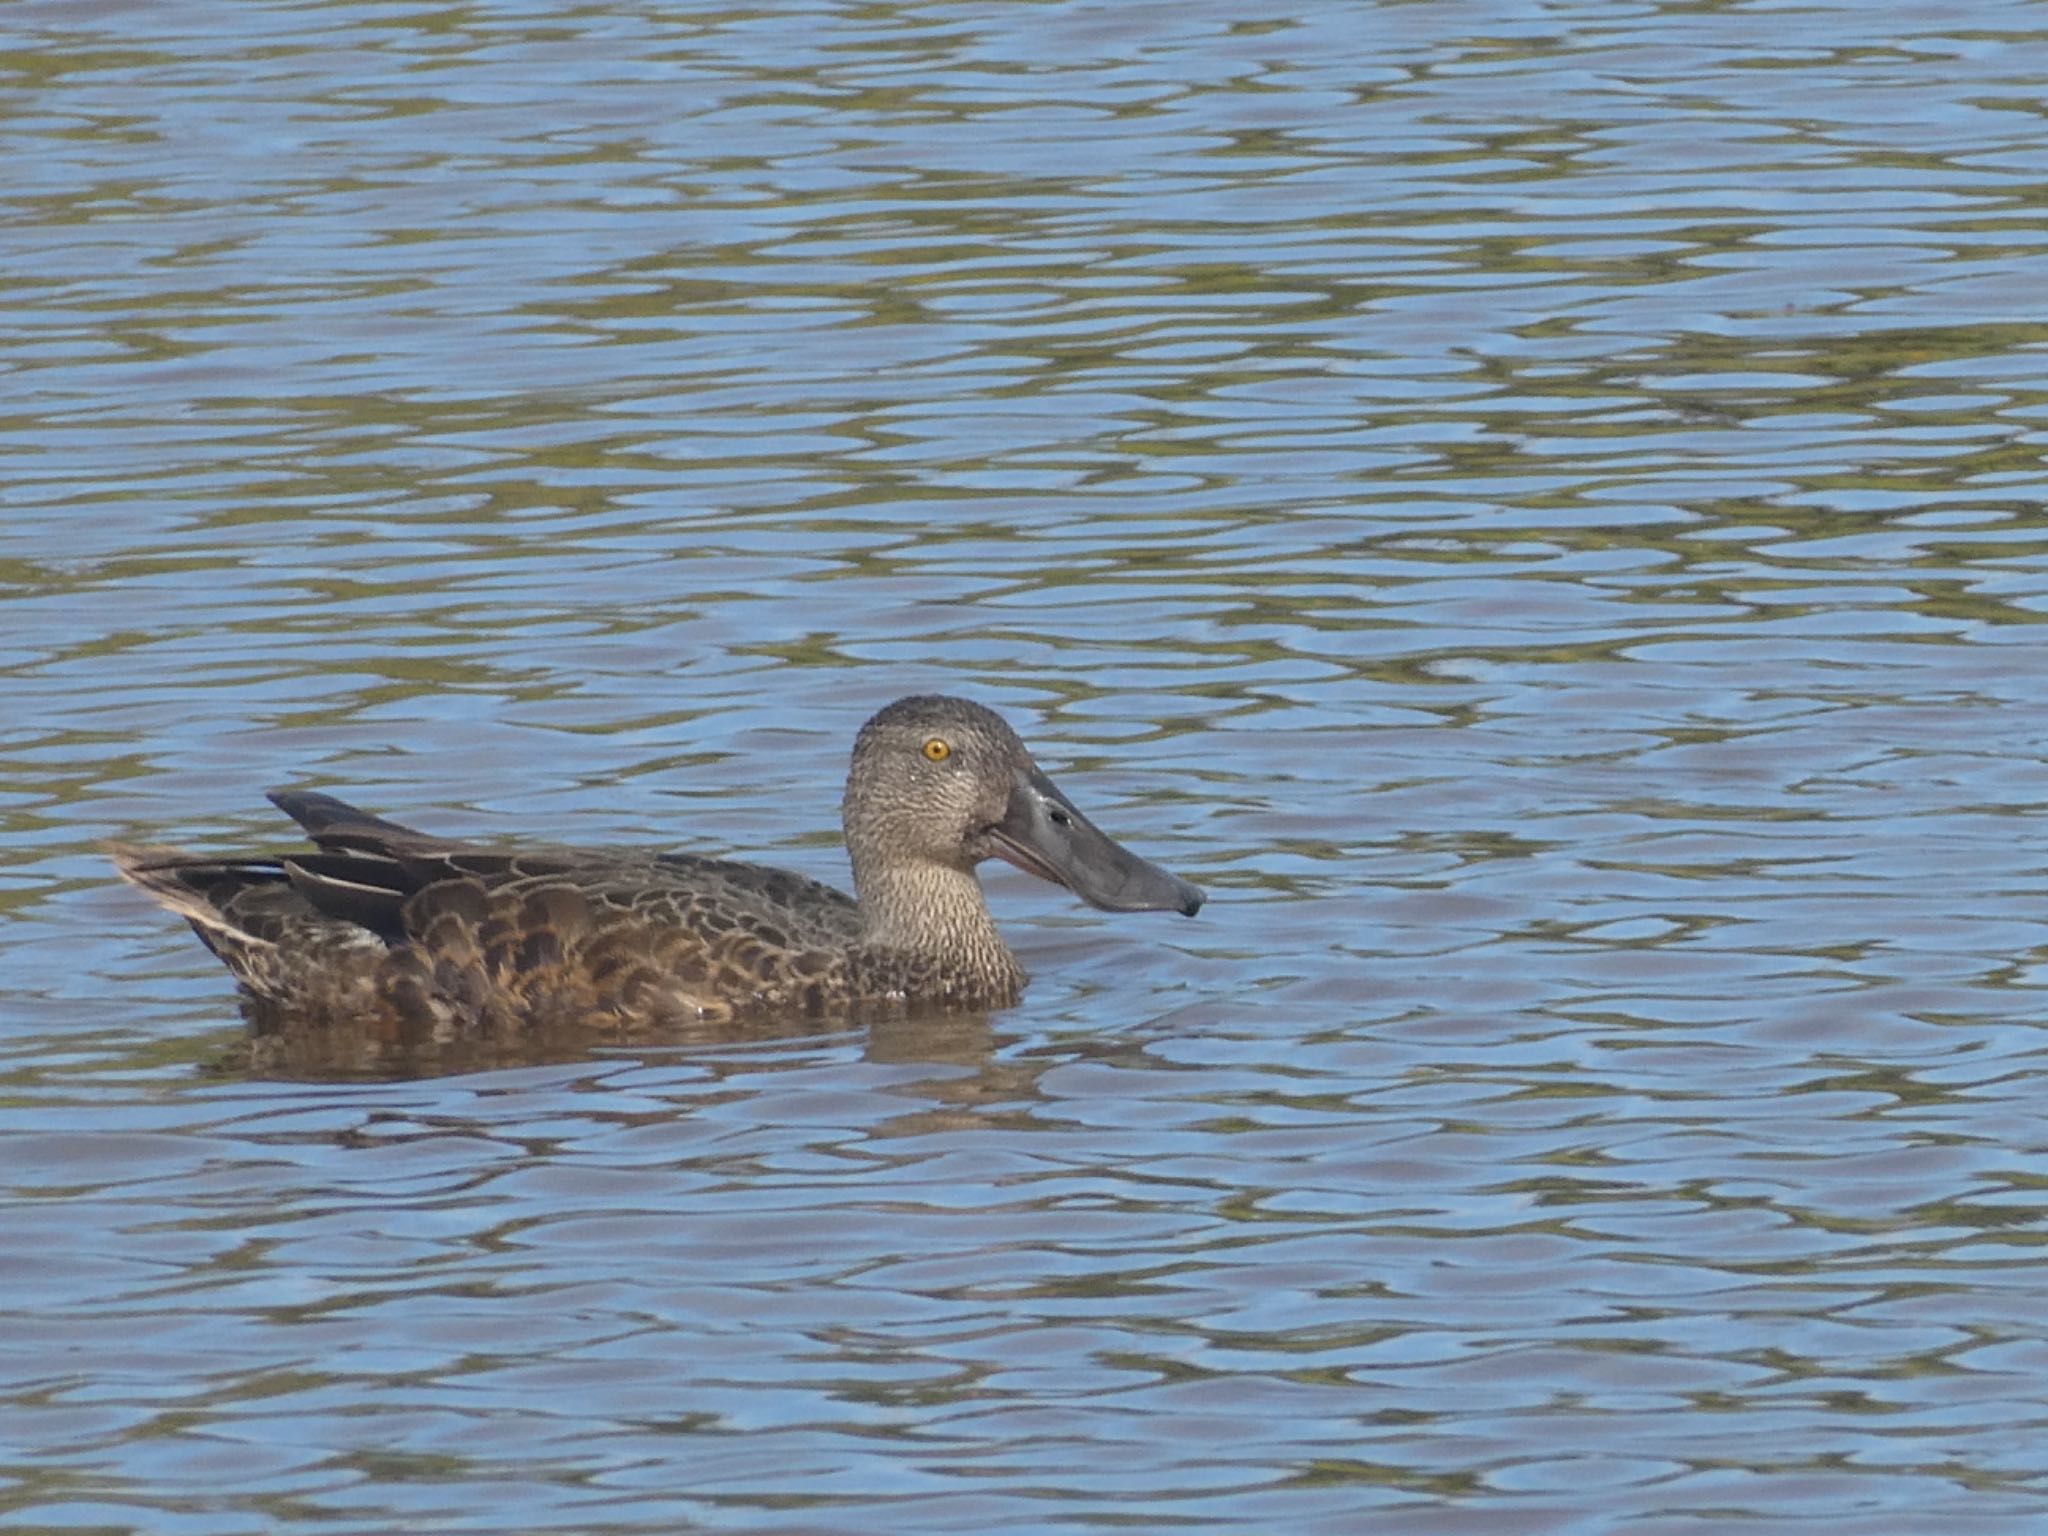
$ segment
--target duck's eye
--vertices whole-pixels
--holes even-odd
[[[948,742],[942,738],[935,737],[927,740],[922,749],[924,757],[934,762],[943,762],[950,758],[953,750]]]

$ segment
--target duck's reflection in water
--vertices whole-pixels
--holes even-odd
[[[405,1022],[336,1020],[273,1031],[253,1029],[222,1048],[204,1064],[216,1076],[306,1082],[405,1081],[546,1065],[638,1057],[650,1061],[714,1049],[810,1040],[822,1043],[864,1039],[864,1059],[880,1064],[932,1063],[969,1069],[969,1076],[989,1071],[996,1036],[987,1012],[884,1016],[859,1029],[836,1025],[828,1029],[811,1020],[722,1020],[627,1029],[610,1024],[572,1023],[556,1028],[483,1029]]]

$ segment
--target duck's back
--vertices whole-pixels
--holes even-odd
[[[128,849],[118,855],[124,873],[185,916],[241,982],[250,1017],[260,1031],[342,1020],[409,1030],[544,1028],[571,1023],[625,1028],[760,1013],[825,1013],[844,1010],[862,983],[861,918],[851,897],[787,870],[681,854],[548,848],[503,852],[428,837],[320,795],[281,793],[272,797],[310,832],[320,851],[268,859],[215,861],[161,849]]]

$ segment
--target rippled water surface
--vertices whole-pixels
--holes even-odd
[[[1686,1536],[1715,1531],[2036,1533],[2048,1527],[2048,1145],[2044,430],[2048,432],[2048,10],[2012,3],[801,4],[756,8],[27,2],[7,8],[0,334],[0,1135],[0,1517],[27,1529],[204,1533],[1257,1531],[1405,1536]],[[396,1082],[252,1078],[227,978],[176,921],[108,878],[106,836],[249,848],[283,836],[264,787],[321,784],[433,829],[746,852],[838,882],[837,788],[852,730],[889,697],[936,688],[997,704],[1105,826],[1213,891],[1199,919],[1097,915],[1011,871],[988,884],[1035,983],[1019,1008],[945,1024],[718,1039]]]

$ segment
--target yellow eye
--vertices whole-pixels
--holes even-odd
[[[952,754],[952,748],[944,738],[932,737],[924,743],[922,750],[925,757],[934,762],[945,762]]]

